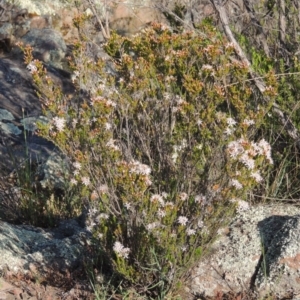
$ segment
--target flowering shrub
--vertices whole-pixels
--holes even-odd
[[[205,24],[201,29],[202,36],[191,32],[175,33],[158,23],[129,39],[113,34],[104,49],[112,58],[114,70],[109,72],[111,62],[100,60],[95,62],[85,54],[87,43],[81,42],[75,45],[74,58],[70,63],[73,73],[72,79],[78,93],[73,99],[63,94],[59,88],[54,86],[40,62],[34,61],[29,48],[25,48],[26,62],[36,84],[39,88],[45,115],[49,118],[49,124],[39,125],[39,134],[54,142],[68,157],[72,163],[73,171],[70,177],[70,184],[80,189],[82,199],[89,199],[88,228],[93,234],[95,241],[110,260],[113,270],[143,292],[162,298],[168,293],[173,293],[192,265],[206,250],[210,242],[216,237],[219,227],[226,223],[236,207],[240,210],[247,210],[246,193],[263,181],[263,175],[268,165],[272,163],[270,145],[263,139],[255,140],[256,132],[270,107],[258,107],[259,95],[248,78],[248,68],[235,57],[235,49],[214,29]],[[268,79],[269,88],[266,93],[271,97],[276,94],[275,80],[270,72]]]

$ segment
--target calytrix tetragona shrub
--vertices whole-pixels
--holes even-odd
[[[74,58],[70,63],[73,73],[72,79],[78,95],[72,98],[64,95],[59,88],[54,86],[40,62],[34,61],[29,49],[25,50],[27,64],[39,89],[45,115],[49,117],[49,125],[40,125],[39,134],[54,142],[67,155],[73,166],[73,172],[70,176],[70,184],[81,189],[82,198],[89,199],[89,229],[110,261],[114,270],[133,284],[163,297],[163,293],[172,291],[198,257],[203,254],[210,241],[216,236],[218,228],[226,222],[236,206],[242,210],[247,208],[246,193],[263,181],[263,174],[268,164],[272,163],[270,145],[263,139],[255,140],[255,134],[269,108],[258,106],[260,96],[252,82],[248,80],[248,67],[235,57],[235,49],[213,28],[203,24],[201,36],[191,31],[177,34],[160,24],[154,24],[139,34],[127,39],[113,33],[104,50],[111,56],[111,61],[94,61],[86,54],[88,42],[79,42],[75,45]],[[270,98],[277,93],[271,73],[267,80],[270,85],[267,91]]]

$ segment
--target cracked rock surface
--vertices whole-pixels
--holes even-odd
[[[249,210],[239,213],[230,224],[228,228],[224,228],[223,232],[213,246],[212,254],[206,259],[198,264],[192,273],[191,289],[194,294],[213,297],[220,293],[239,293],[251,289],[259,298],[264,296],[269,293],[276,294],[277,297],[283,298],[287,295],[300,296],[300,208],[289,204],[268,206],[262,205],[254,207]]]
[[[36,270],[40,273],[46,272],[49,268],[54,268],[62,272],[66,270],[71,270],[77,267],[82,256],[84,247],[83,238],[88,237],[88,232],[78,224],[77,220],[69,220],[61,222],[57,228],[51,230],[47,230],[27,225],[14,225],[0,221],[0,270],[4,271],[7,269],[13,272],[18,272],[25,273],[29,271]]]

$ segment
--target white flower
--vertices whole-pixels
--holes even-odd
[[[127,201],[124,205],[125,208],[129,210],[131,208],[131,204],[128,202]]]
[[[75,128],[77,123],[78,123],[78,120],[77,119],[73,119],[72,122],[72,127]]]
[[[129,248],[125,248],[120,242],[116,241],[114,244],[113,249],[116,253],[119,256],[126,259],[128,258],[130,250]]]
[[[188,197],[187,193],[183,192],[179,194],[179,198],[183,201],[185,201]]]
[[[151,202],[156,202],[160,203],[161,206],[164,206],[165,204],[162,196],[158,194],[155,194],[151,196],[150,199]]]
[[[164,199],[168,197],[170,195],[168,193],[164,192],[162,192],[161,195]]]
[[[223,235],[224,233],[224,228],[219,228],[217,231],[217,235]]]
[[[82,183],[86,186],[89,186],[90,185],[90,181],[89,177],[82,177],[81,179]]]
[[[169,201],[165,203],[165,207],[168,207],[173,208],[174,206],[175,205],[171,202]]]
[[[73,83],[75,82],[76,78],[78,78],[80,73],[79,72],[78,70],[75,70],[73,74],[71,75],[71,79]]]
[[[246,119],[243,121],[243,125],[244,124],[248,126],[253,125],[255,124],[254,120],[250,119]]]
[[[101,194],[107,194],[109,190],[108,186],[106,184],[102,184],[97,187],[97,191]]]
[[[192,229],[187,229],[186,232],[188,236],[195,235],[196,234],[196,230]]]
[[[107,121],[104,125],[104,126],[106,130],[110,130],[112,127],[113,126],[109,123]]]
[[[243,186],[238,180],[234,179],[232,179],[231,182],[231,186],[235,187],[237,190],[238,188],[238,190],[243,188]]]
[[[257,183],[261,183],[259,182],[263,181],[263,179],[259,172],[260,171],[255,171],[257,172],[252,172],[250,175],[250,177],[254,178]]]
[[[197,125],[199,126],[203,124],[203,121],[200,119],[199,118],[196,122]]]
[[[74,162],[73,165],[75,169],[80,170],[81,168],[81,164],[78,162]]]
[[[273,165],[273,160],[271,156],[271,145],[264,139],[263,139],[258,143],[259,151],[258,149],[259,153],[259,154],[264,155],[265,155],[265,156],[271,165],[272,163]]]
[[[240,199],[231,199],[230,202],[235,203],[237,203],[237,211],[240,212],[245,211],[250,209],[249,203]]]
[[[203,71],[204,70],[210,71],[214,69],[213,68],[211,65],[205,64],[202,66]]]
[[[182,252],[185,252],[187,250],[187,246],[182,246],[181,248]]]
[[[32,74],[36,72],[37,71],[37,67],[36,66],[35,61],[31,61],[26,67],[30,72]]]
[[[77,184],[77,180],[74,178],[73,177],[70,181],[70,182],[72,185],[76,185]]]
[[[184,216],[179,216],[178,219],[178,223],[183,226],[185,226],[187,224],[188,220],[188,218]]]
[[[250,209],[249,203],[245,202],[247,201],[240,200],[239,202],[238,200],[238,212],[245,211]]]
[[[160,216],[161,218],[166,216],[166,212],[164,210],[158,209],[158,210],[157,214],[159,218]]]
[[[198,228],[203,228],[204,226],[204,222],[200,219],[199,219],[197,224]]]
[[[93,230],[93,226],[88,225],[87,228],[86,226],[87,231],[92,232]]]
[[[202,194],[198,194],[200,195],[196,195],[195,198],[195,202],[197,203],[201,203],[203,206],[206,202],[206,196]]]
[[[239,142],[240,141],[233,141],[229,143],[227,149],[231,158],[237,158],[237,156],[238,156],[244,152],[244,148],[243,147]]]
[[[147,230],[150,231],[154,229],[159,226],[159,223],[155,222],[148,224],[146,227]]]
[[[265,154],[271,151],[271,147],[269,143],[264,139],[263,139],[259,141],[258,146],[259,148],[257,149],[261,150],[258,152],[262,155],[263,154]]]
[[[248,169],[253,170],[255,166],[255,162],[251,157],[250,159],[247,153],[244,153],[240,158],[239,160],[245,165]]]
[[[64,118],[56,117],[54,117],[53,120],[54,124],[56,128],[59,132],[63,131],[63,130],[65,126],[65,122],[66,122]]]
[[[166,93],[163,94],[164,99],[167,100],[167,101],[171,99],[171,94],[166,92]]]
[[[225,135],[229,136],[230,135],[234,132],[234,128],[227,127],[224,132]]]
[[[139,162],[140,161],[132,161],[131,163],[132,165],[131,172],[141,175],[150,175],[151,171],[151,168],[148,166]]]
[[[227,118],[226,120],[228,127],[232,127],[236,125],[237,123],[234,119],[230,117],[231,118]]]
[[[119,149],[120,148],[116,145],[115,144],[115,140],[111,139],[106,143],[106,146],[112,149],[113,150],[118,151]]]
[[[93,217],[97,212],[98,214],[98,210],[94,207],[92,208],[90,208],[88,213],[89,217]]]
[[[107,220],[109,217],[109,215],[104,213],[100,213],[98,217],[99,219],[103,219]]]
[[[116,103],[110,100],[107,100],[106,103],[107,106],[116,107]]]

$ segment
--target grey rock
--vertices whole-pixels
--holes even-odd
[[[33,47],[33,53],[34,57],[42,61],[53,65],[60,66],[60,63],[65,56],[67,49],[67,47],[61,34],[55,30],[48,28],[40,29],[36,28],[30,30],[27,34],[22,37],[21,40],[25,45],[28,44]]]
[[[46,117],[42,116],[37,116],[39,117],[28,117],[24,118],[20,121],[24,128],[24,129],[29,131],[34,132],[37,130],[37,123],[47,124],[49,121]]]
[[[43,175],[43,179],[40,182],[43,188],[47,188],[57,190],[64,190],[66,186],[66,178],[68,178],[70,166],[67,159],[62,154],[57,152],[53,152],[46,160],[46,161],[39,166],[39,173]]]
[[[19,272],[26,273],[33,269],[32,266],[40,273],[50,269],[56,268],[60,271],[70,270],[77,267],[84,250],[84,241],[89,238],[89,234],[85,229],[80,226],[76,220],[62,221],[57,228],[50,230],[24,225],[13,225],[0,221],[0,270],[4,270],[8,269],[13,272]]]
[[[258,225],[261,231],[262,241],[262,247],[264,247],[264,253],[260,267],[256,278],[255,285],[262,295],[264,290],[266,291],[270,290],[280,297],[283,297],[285,292],[300,294],[300,215],[296,215],[291,217],[274,216],[260,222]],[[263,232],[267,229],[269,232]],[[272,232],[270,233],[270,228]]]
[[[0,109],[0,120],[14,120],[14,116],[8,111],[5,109]]]
[[[7,134],[20,135],[22,132],[18,127],[13,124],[9,123],[6,123],[0,122],[0,126],[1,130],[2,131]]]
[[[5,39],[10,38],[13,34],[13,25],[10,23],[5,23],[0,26],[0,37],[1,39]]]
[[[1,131],[0,148],[0,155],[1,159],[0,166],[9,173],[13,171],[25,161],[29,160],[33,163],[43,164],[57,149],[52,143],[34,134],[36,127],[36,122],[47,122],[46,118],[41,116],[41,105],[32,82],[31,75],[22,61],[13,56],[0,57],[0,127]],[[62,87],[64,93],[72,95],[73,91],[72,83],[67,72],[62,72],[54,66],[48,66],[48,75],[51,76],[55,84]]]
[[[229,227],[224,229],[219,238],[213,245],[211,255],[197,265],[197,266],[192,272],[193,279],[191,285],[191,289],[194,294],[199,294],[211,297],[216,296],[218,292],[225,293],[233,292],[235,294],[250,290],[259,297],[263,297],[268,293],[276,294],[281,299],[291,292],[295,295],[300,293],[299,277],[300,261],[300,208],[292,205],[274,205],[272,206],[260,206],[254,207],[247,211],[239,213],[230,224]]]

